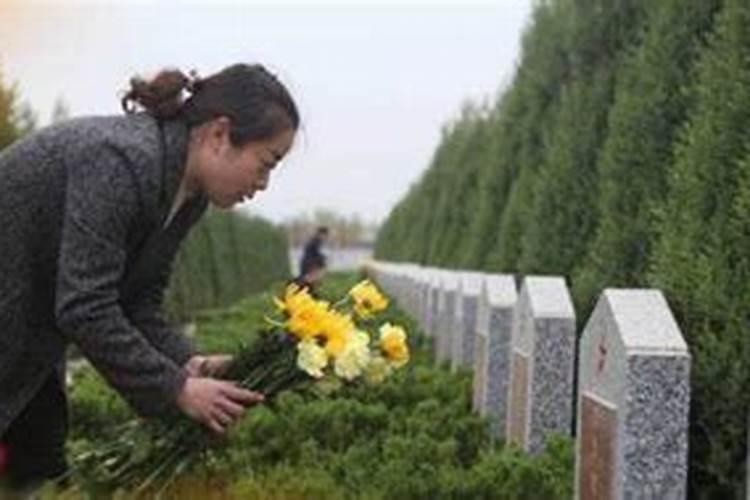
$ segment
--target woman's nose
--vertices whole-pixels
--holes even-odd
[[[268,170],[264,172],[264,176],[263,174],[260,179],[262,187],[259,189],[264,190],[268,187],[268,186],[270,182],[270,178],[272,173],[270,170]]]

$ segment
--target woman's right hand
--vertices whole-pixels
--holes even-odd
[[[193,377],[188,377],[176,401],[179,408],[188,416],[204,424],[218,434],[224,434],[229,426],[242,416],[247,406],[263,401],[263,395],[240,387],[233,383],[209,378]]]

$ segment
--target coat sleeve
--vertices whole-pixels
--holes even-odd
[[[171,359],[150,344],[136,326],[127,319],[120,302],[119,287],[125,270],[127,233],[138,222],[141,212],[138,186],[127,160],[115,148],[97,149],[90,161],[69,167],[65,200],[56,292],[56,321],[61,330],[71,338],[108,382],[142,415],[155,415],[174,408],[175,399],[185,382],[187,373]]]
[[[163,310],[164,293],[169,281],[174,261],[176,251],[172,250],[166,258],[151,282],[138,291],[137,297],[126,305],[126,314],[133,324],[144,333],[150,343],[179,366],[183,366],[196,352],[194,347],[188,338],[177,330],[176,326],[171,323],[166,317]]]

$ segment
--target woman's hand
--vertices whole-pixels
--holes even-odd
[[[177,405],[188,416],[204,424],[218,434],[224,434],[229,426],[235,422],[244,414],[245,408],[264,400],[263,394],[242,388],[231,382],[199,377],[188,377],[177,399]]]
[[[228,367],[234,357],[227,355],[198,355],[192,357],[184,366],[190,376],[197,377],[217,377],[222,375]]]

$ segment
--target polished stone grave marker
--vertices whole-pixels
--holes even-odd
[[[520,296],[515,309],[513,322],[509,418],[507,426],[508,439],[528,452],[537,453],[543,450],[546,436],[552,432],[570,434],[572,425],[573,395],[573,380],[575,356],[575,314],[567,287],[562,277],[529,276],[524,279]]]
[[[517,298],[517,293],[513,276],[490,274],[485,277],[479,295],[475,343],[475,363],[473,385],[473,407],[476,412],[489,418],[491,431],[493,436],[504,438],[506,429],[508,401],[508,385],[510,378],[510,356],[513,313]]]
[[[478,302],[483,280],[485,275],[477,272],[460,272],[459,277],[456,311],[456,329],[452,345],[451,366],[454,371],[460,368],[473,369],[474,351],[474,344],[475,340]]]
[[[450,360],[452,349],[452,340],[455,333],[457,296],[458,292],[458,276],[456,272],[448,270],[442,270],[439,276],[440,286],[437,324],[435,330],[437,335],[435,343],[435,359],[436,363],[442,363]]]
[[[609,289],[604,291],[582,335],[579,350],[579,379],[576,463],[576,498],[584,500],[635,499],[682,499],[686,498],[690,356],[685,342],[661,292],[657,290],[631,290]]]

